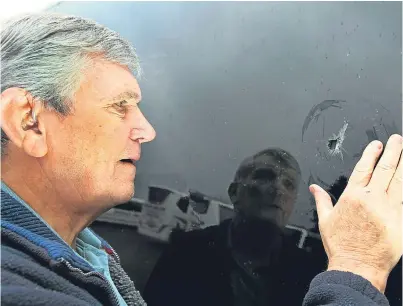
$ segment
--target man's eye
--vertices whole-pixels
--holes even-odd
[[[283,182],[285,187],[289,190],[294,190],[294,188],[295,188],[293,183],[291,182],[293,181],[291,181],[287,179],[288,180],[284,180]]]
[[[121,101],[115,104],[119,107],[123,107],[127,105],[127,101]]]
[[[119,102],[114,104],[114,105],[116,109],[120,112],[126,112],[127,110],[127,101],[123,101]]]

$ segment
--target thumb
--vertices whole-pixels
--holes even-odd
[[[319,220],[324,219],[329,215],[333,208],[333,205],[330,197],[328,193],[323,189],[319,186],[314,184],[309,187],[309,189],[314,198],[316,203],[318,216]]]

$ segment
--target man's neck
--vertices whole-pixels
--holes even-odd
[[[233,220],[231,225],[230,238],[232,251],[238,254],[248,258],[263,262],[281,252],[281,249],[283,241],[283,230],[274,224],[266,221],[255,219],[246,218],[238,214]]]
[[[38,160],[36,159],[28,160],[23,156],[18,156],[18,154],[13,154],[13,159],[10,156],[2,157],[2,170],[1,168],[2,181],[28,205],[68,244],[74,248],[77,235],[81,231],[90,223],[91,219],[84,215],[75,213],[73,201],[59,198],[59,192],[52,183],[46,176]]]

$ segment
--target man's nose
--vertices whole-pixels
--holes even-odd
[[[132,130],[130,138],[134,141],[138,141],[141,143],[149,142],[153,140],[156,136],[156,131],[146,118],[143,113],[139,110],[139,113],[134,120],[135,120],[134,124],[134,128]]]

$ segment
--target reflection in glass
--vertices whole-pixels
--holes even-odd
[[[228,192],[236,212],[236,219],[259,221],[268,222],[282,228],[286,225],[293,209],[301,176],[300,169],[298,163],[292,155],[281,149],[267,149],[251,157],[245,159],[241,164],[236,172],[234,180],[229,187]]]
[[[164,203],[164,202],[172,192],[171,190],[160,188],[154,186],[150,186],[149,189],[149,196],[148,198],[150,203],[157,204],[159,204]]]
[[[324,268],[324,260],[312,260],[306,251],[297,247],[295,241],[295,235],[286,232],[286,225],[293,210],[301,177],[300,165],[291,154],[279,148],[269,148],[245,159],[239,166],[228,189],[228,193],[234,208],[234,217],[224,221],[217,225],[188,232],[176,232],[172,235],[170,244],[161,256],[149,278],[144,294],[147,304],[153,306],[164,305],[301,305],[305,293],[313,276]],[[203,194],[190,192],[190,198],[200,199],[196,202],[203,203]]]

